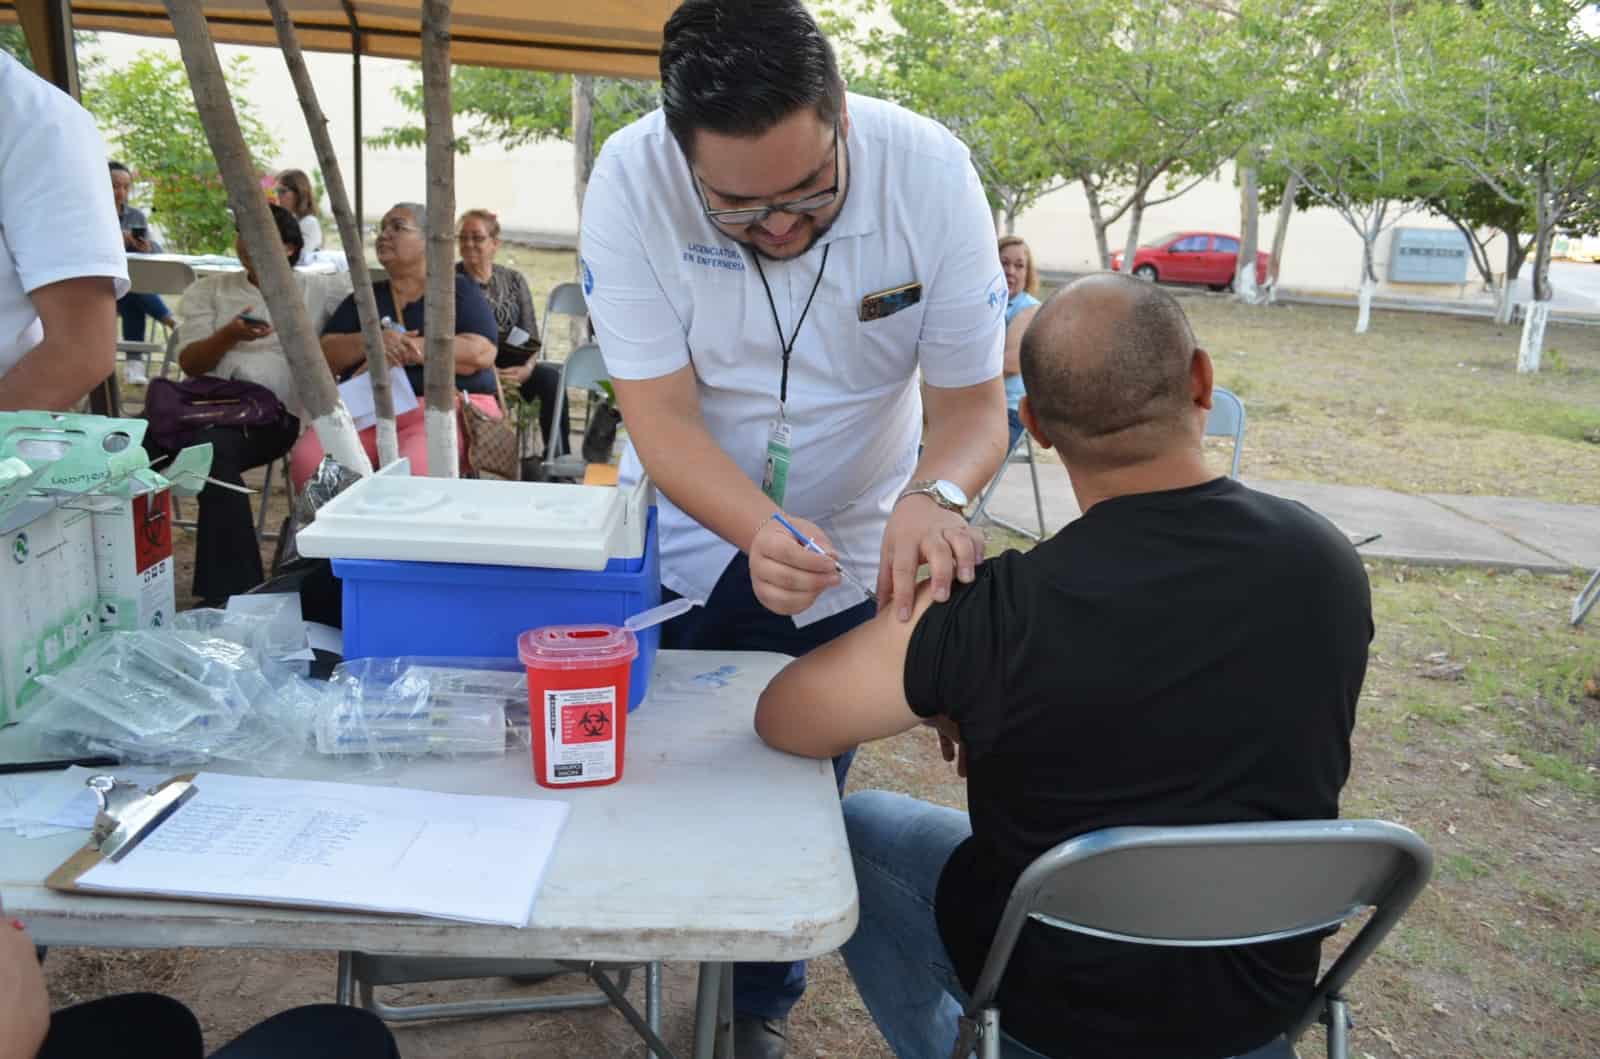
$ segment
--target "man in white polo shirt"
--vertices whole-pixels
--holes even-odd
[[[0,52],[0,411],[27,409],[65,410],[115,370],[115,299],[128,289],[126,262],[112,200],[105,189],[106,153],[92,118],[67,95],[32,73],[10,56]]]
[[[609,138],[592,174],[583,211],[580,267],[590,313],[630,437],[623,479],[647,471],[661,491],[662,578],[666,589],[707,603],[664,629],[664,647],[774,650],[797,656],[870,618],[879,602],[908,617],[918,565],[927,563],[939,599],[954,580],[971,581],[983,543],[961,511],[1001,463],[1007,435],[1001,372],[1006,294],[988,204],[965,147],[940,125],[890,104],[845,93],[830,46],[795,0],[688,0],[666,22],[661,60],[663,107]],[[740,965],[734,981],[740,1055],[782,1055],[787,1012],[804,988],[803,965]],[[831,555],[808,552],[773,515],[778,511]],[[848,755],[835,763],[841,784]]]

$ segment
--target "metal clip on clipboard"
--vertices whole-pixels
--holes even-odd
[[[158,788],[142,789],[132,782],[118,780],[111,774],[97,774],[86,779],[86,785],[95,792],[99,807],[89,842],[107,861],[118,862],[198,791],[192,780],[173,780]]]

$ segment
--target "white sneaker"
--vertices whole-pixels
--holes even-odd
[[[125,362],[125,381],[131,385],[147,385],[148,379],[145,361],[141,360],[129,360]]]

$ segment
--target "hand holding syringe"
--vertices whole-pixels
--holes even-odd
[[[854,587],[869,599],[874,598],[874,593],[867,588],[857,577],[852,574],[835,558],[786,518],[782,511],[775,511],[771,517],[787,530],[805,549],[832,561],[836,570],[845,581]]]

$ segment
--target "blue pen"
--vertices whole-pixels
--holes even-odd
[[[812,539],[807,536],[797,527],[787,519],[781,511],[775,511],[771,517],[781,525],[807,550],[831,559],[834,563],[836,570],[844,580],[853,586],[869,599],[875,597],[875,593],[869,591],[863,583],[833,558]]]

